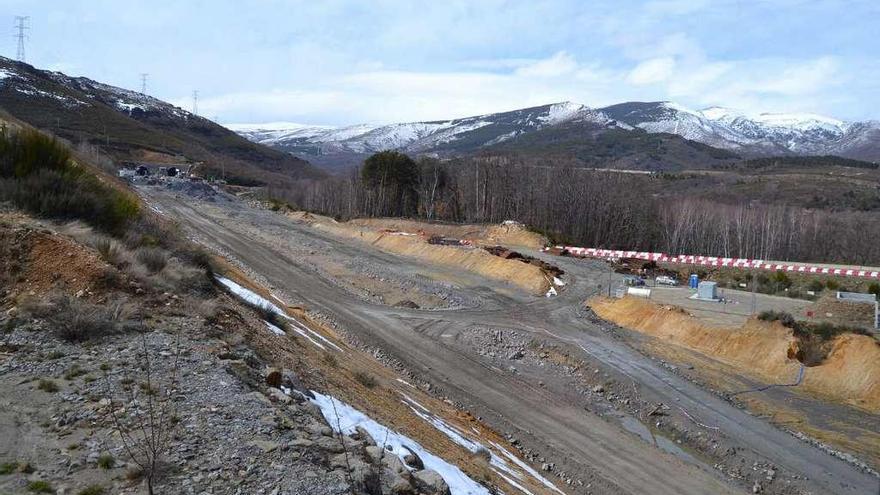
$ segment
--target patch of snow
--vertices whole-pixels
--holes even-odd
[[[397,381],[408,386],[412,388],[416,388],[415,386],[404,380],[399,378],[397,378],[396,381]]]
[[[512,486],[527,495],[535,495],[524,487],[503,473],[502,470],[494,469],[492,470]]]
[[[309,335],[309,333],[298,327],[294,325],[293,330],[298,334],[310,341],[314,345],[323,350],[326,350],[326,347],[316,340]]]
[[[565,282],[563,281],[557,277],[553,277],[553,284],[557,286],[565,286]]]
[[[344,352],[341,348],[323,336],[297,321],[296,319],[288,317],[292,326],[296,332],[305,335],[301,331],[306,332],[313,337],[316,338],[331,347],[340,352]],[[307,337],[314,342],[320,347],[324,348],[324,346],[316,342],[306,335]]]
[[[219,276],[215,276],[218,281],[226,287],[234,294],[245,301],[251,304],[274,312],[288,320],[295,331],[299,334],[305,337],[322,349],[326,349],[317,339],[323,342],[341,352],[344,350],[323,336],[304,325],[294,318],[290,316],[283,310],[261,296],[229,279]]]
[[[270,331],[276,335],[282,336],[286,335],[284,331],[282,329],[275,325],[269,322],[264,320],[264,322],[267,326]]]
[[[526,472],[545,486],[563,495],[565,495],[565,493],[557,487],[550,481],[544,477],[536,470],[495,442],[490,442],[490,444],[501,452],[504,456]]]
[[[289,318],[285,311],[254,292],[246,288],[227,278],[215,275],[215,278],[231,292],[243,300],[251,304],[274,312],[286,318]]]
[[[378,423],[357,409],[337,399],[313,391],[315,398],[311,401],[319,407],[326,420],[337,433],[349,434],[354,433],[357,426],[363,427],[374,439],[384,438],[386,448],[402,459],[410,450],[421,458],[426,468],[436,471],[445,481],[454,495],[488,495],[490,491],[470,478],[456,466],[429,452],[418,443],[411,439]]]
[[[474,453],[480,450],[484,450],[490,454],[490,463],[496,472],[516,488],[526,493],[530,493],[529,491],[503,474],[504,473],[522,481],[525,473],[533,477],[536,481],[561,494],[566,495],[551,482],[542,476],[533,468],[495,442],[489,443],[505,457],[500,457],[480,443],[465,436],[465,433],[456,427],[447,423],[432,413],[425,407],[407,395],[401,392],[405,402],[415,414],[430,424],[436,429],[444,434],[455,443]],[[508,460],[512,461],[522,472],[515,470],[508,464]],[[479,435],[477,430],[473,429],[475,433]]]
[[[578,116],[586,110],[590,109],[582,104],[580,104],[567,101],[551,105],[545,115],[539,117],[540,121],[546,124],[552,125],[569,121],[573,118]]]
[[[555,288],[551,286],[547,292],[546,291],[545,297],[552,297],[558,295],[558,293]]]

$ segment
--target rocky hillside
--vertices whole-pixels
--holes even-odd
[[[83,77],[71,77],[58,72],[43,71],[26,64],[0,57],[0,108],[7,116],[49,132],[77,145],[84,142],[99,147],[101,151],[118,160],[202,163],[200,170],[206,175],[225,176],[232,181],[244,184],[275,183],[305,177],[317,177],[322,174],[304,160],[249,141],[208,120],[150,96],[100,83]]]

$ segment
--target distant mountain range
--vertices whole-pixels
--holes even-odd
[[[16,119],[79,145],[83,143],[96,146],[116,160],[200,163],[200,172],[206,175],[224,176],[240,184],[276,184],[305,177],[321,177],[325,174],[305,161],[280,151],[254,143],[211,121],[148,95],[108,85],[82,77],[71,77],[61,73],[41,70],[27,64],[0,57],[0,119]]]
[[[512,111],[443,121],[403,123],[377,126],[365,124],[340,128],[283,123],[232,125],[226,126],[252,141],[274,147],[320,164],[341,165],[358,161],[366,154],[385,149],[396,149],[410,153],[443,156],[498,150],[528,151],[532,147],[552,152],[551,139],[558,143],[562,134],[567,146],[577,145],[581,157],[588,156],[587,148],[598,144],[598,136],[611,133],[613,143],[645,141],[644,134],[668,135],[665,145],[673,135],[694,143],[688,144],[677,142],[674,146],[685,147],[698,143],[731,153],[709,153],[713,158],[752,157],[783,155],[836,155],[867,161],[880,161],[880,121],[846,122],[811,114],[769,114],[749,115],[729,109],[714,107],[697,111],[669,102],[628,102],[601,108],[591,108],[571,101]],[[661,159],[643,168],[663,168],[673,164]]]

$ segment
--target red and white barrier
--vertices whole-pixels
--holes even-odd
[[[670,255],[663,253],[614,250],[565,246],[555,246],[555,248],[569,253],[576,256],[608,259],[613,258],[632,258],[660,262],[734,268],[757,269],[827,275],[880,279],[880,271],[850,268],[836,268],[804,264],[782,263],[774,263],[750,259],[687,255]],[[546,252],[551,248],[545,248]]]

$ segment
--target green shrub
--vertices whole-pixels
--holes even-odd
[[[95,484],[97,485],[91,485],[78,492],[77,495],[105,495],[106,491],[103,486]]]
[[[109,469],[113,468],[115,464],[115,460],[113,456],[109,454],[101,454],[97,460],[97,464],[100,468],[105,469]]]
[[[826,282],[826,286],[828,290],[836,290],[840,288],[840,284],[836,281],[833,279],[828,279]]]
[[[48,482],[40,480],[30,482],[27,486],[28,491],[35,493],[47,493],[51,494],[56,492]]]
[[[41,379],[38,383],[37,388],[48,393],[56,393],[59,389],[58,385],[54,381],[47,379]]]
[[[788,328],[797,328],[797,323],[794,317],[790,313],[770,310],[766,310],[758,313],[758,319],[769,322],[778,321],[784,326]]]
[[[63,220],[82,220],[101,230],[115,234],[121,234],[130,222],[139,215],[138,203],[129,195],[105,184],[81,166],[72,161],[68,149],[53,139],[34,131],[14,133],[0,132],[0,200],[8,200],[18,207],[40,216]]]
[[[879,297],[880,297],[880,283],[876,282],[872,282],[868,287],[868,293],[870,293],[874,294]]]

